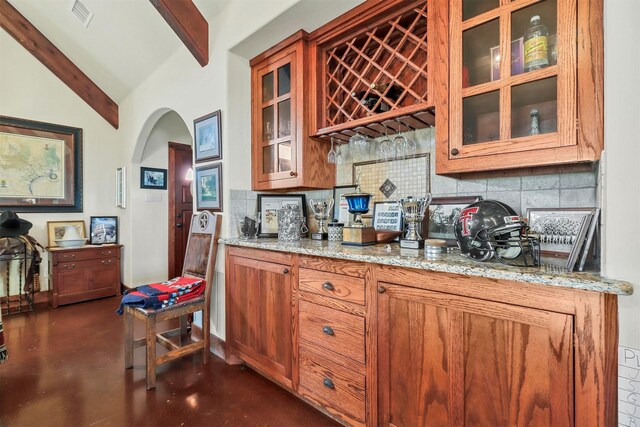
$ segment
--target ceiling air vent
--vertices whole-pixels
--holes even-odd
[[[79,0],[74,0],[70,9],[72,13],[80,22],[85,28],[87,28],[94,14]]]

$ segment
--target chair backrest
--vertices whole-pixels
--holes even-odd
[[[208,302],[210,298],[210,291],[214,278],[215,265],[217,254],[218,242],[221,225],[221,215],[204,211],[198,214],[194,214],[191,221],[190,230],[185,253],[182,275],[184,277],[196,277],[205,279],[206,283],[206,287],[205,294]]]

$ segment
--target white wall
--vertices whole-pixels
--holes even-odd
[[[47,246],[46,222],[56,220],[84,220],[88,233],[89,216],[104,216],[121,215],[122,211],[115,207],[115,169],[122,165],[123,144],[118,132],[12,38],[0,29],[0,114],[19,118],[78,127],[83,129],[83,199],[84,211],[80,213],[57,213],[19,214],[19,216],[32,222],[34,226],[30,232],[43,246]],[[47,288],[48,271],[47,266],[47,257],[45,252],[41,268],[41,281],[43,289]]]
[[[605,234],[604,245],[604,273],[607,277],[628,280],[635,286],[635,295],[628,297],[619,297],[620,345],[640,349],[640,219],[640,179],[638,175],[640,168],[640,58],[637,47],[632,47],[640,38],[640,0],[605,0],[605,137],[606,157],[604,163],[604,190],[603,229]]]

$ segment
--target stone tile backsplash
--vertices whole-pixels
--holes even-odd
[[[378,174],[380,170],[388,170],[394,173],[392,180],[396,185],[403,180],[424,183],[429,173],[430,191],[434,197],[479,195],[486,199],[495,199],[510,206],[521,215],[525,215],[528,208],[538,207],[551,208],[597,206],[597,171],[588,172],[504,177],[481,179],[459,179],[435,175],[435,129],[422,129],[405,135],[416,140],[418,154],[430,154],[429,171],[418,168],[403,168],[402,160],[387,162],[379,168],[365,164],[379,160],[373,152],[354,159],[346,144],[341,149],[346,162],[337,166],[337,176],[336,185],[352,185],[354,165],[363,170]],[[236,215],[256,211],[257,192],[241,190],[231,190],[230,214],[231,232],[236,233]],[[332,190],[318,190],[295,193],[305,193],[307,198],[332,198]],[[396,192],[388,199],[375,187],[374,200],[396,200],[400,192]],[[398,177],[397,170],[406,171],[407,177]],[[423,188],[415,185],[407,188]]]

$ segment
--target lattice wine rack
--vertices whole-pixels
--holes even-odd
[[[429,79],[427,37],[427,1],[411,2],[393,17],[381,20],[338,41],[320,47],[324,63],[321,128],[317,136],[324,137],[333,136],[344,140],[353,134],[353,129],[374,137],[384,133],[385,127],[396,130],[401,121],[403,127],[422,128],[434,125],[433,109],[429,108],[430,98],[428,91]]]

